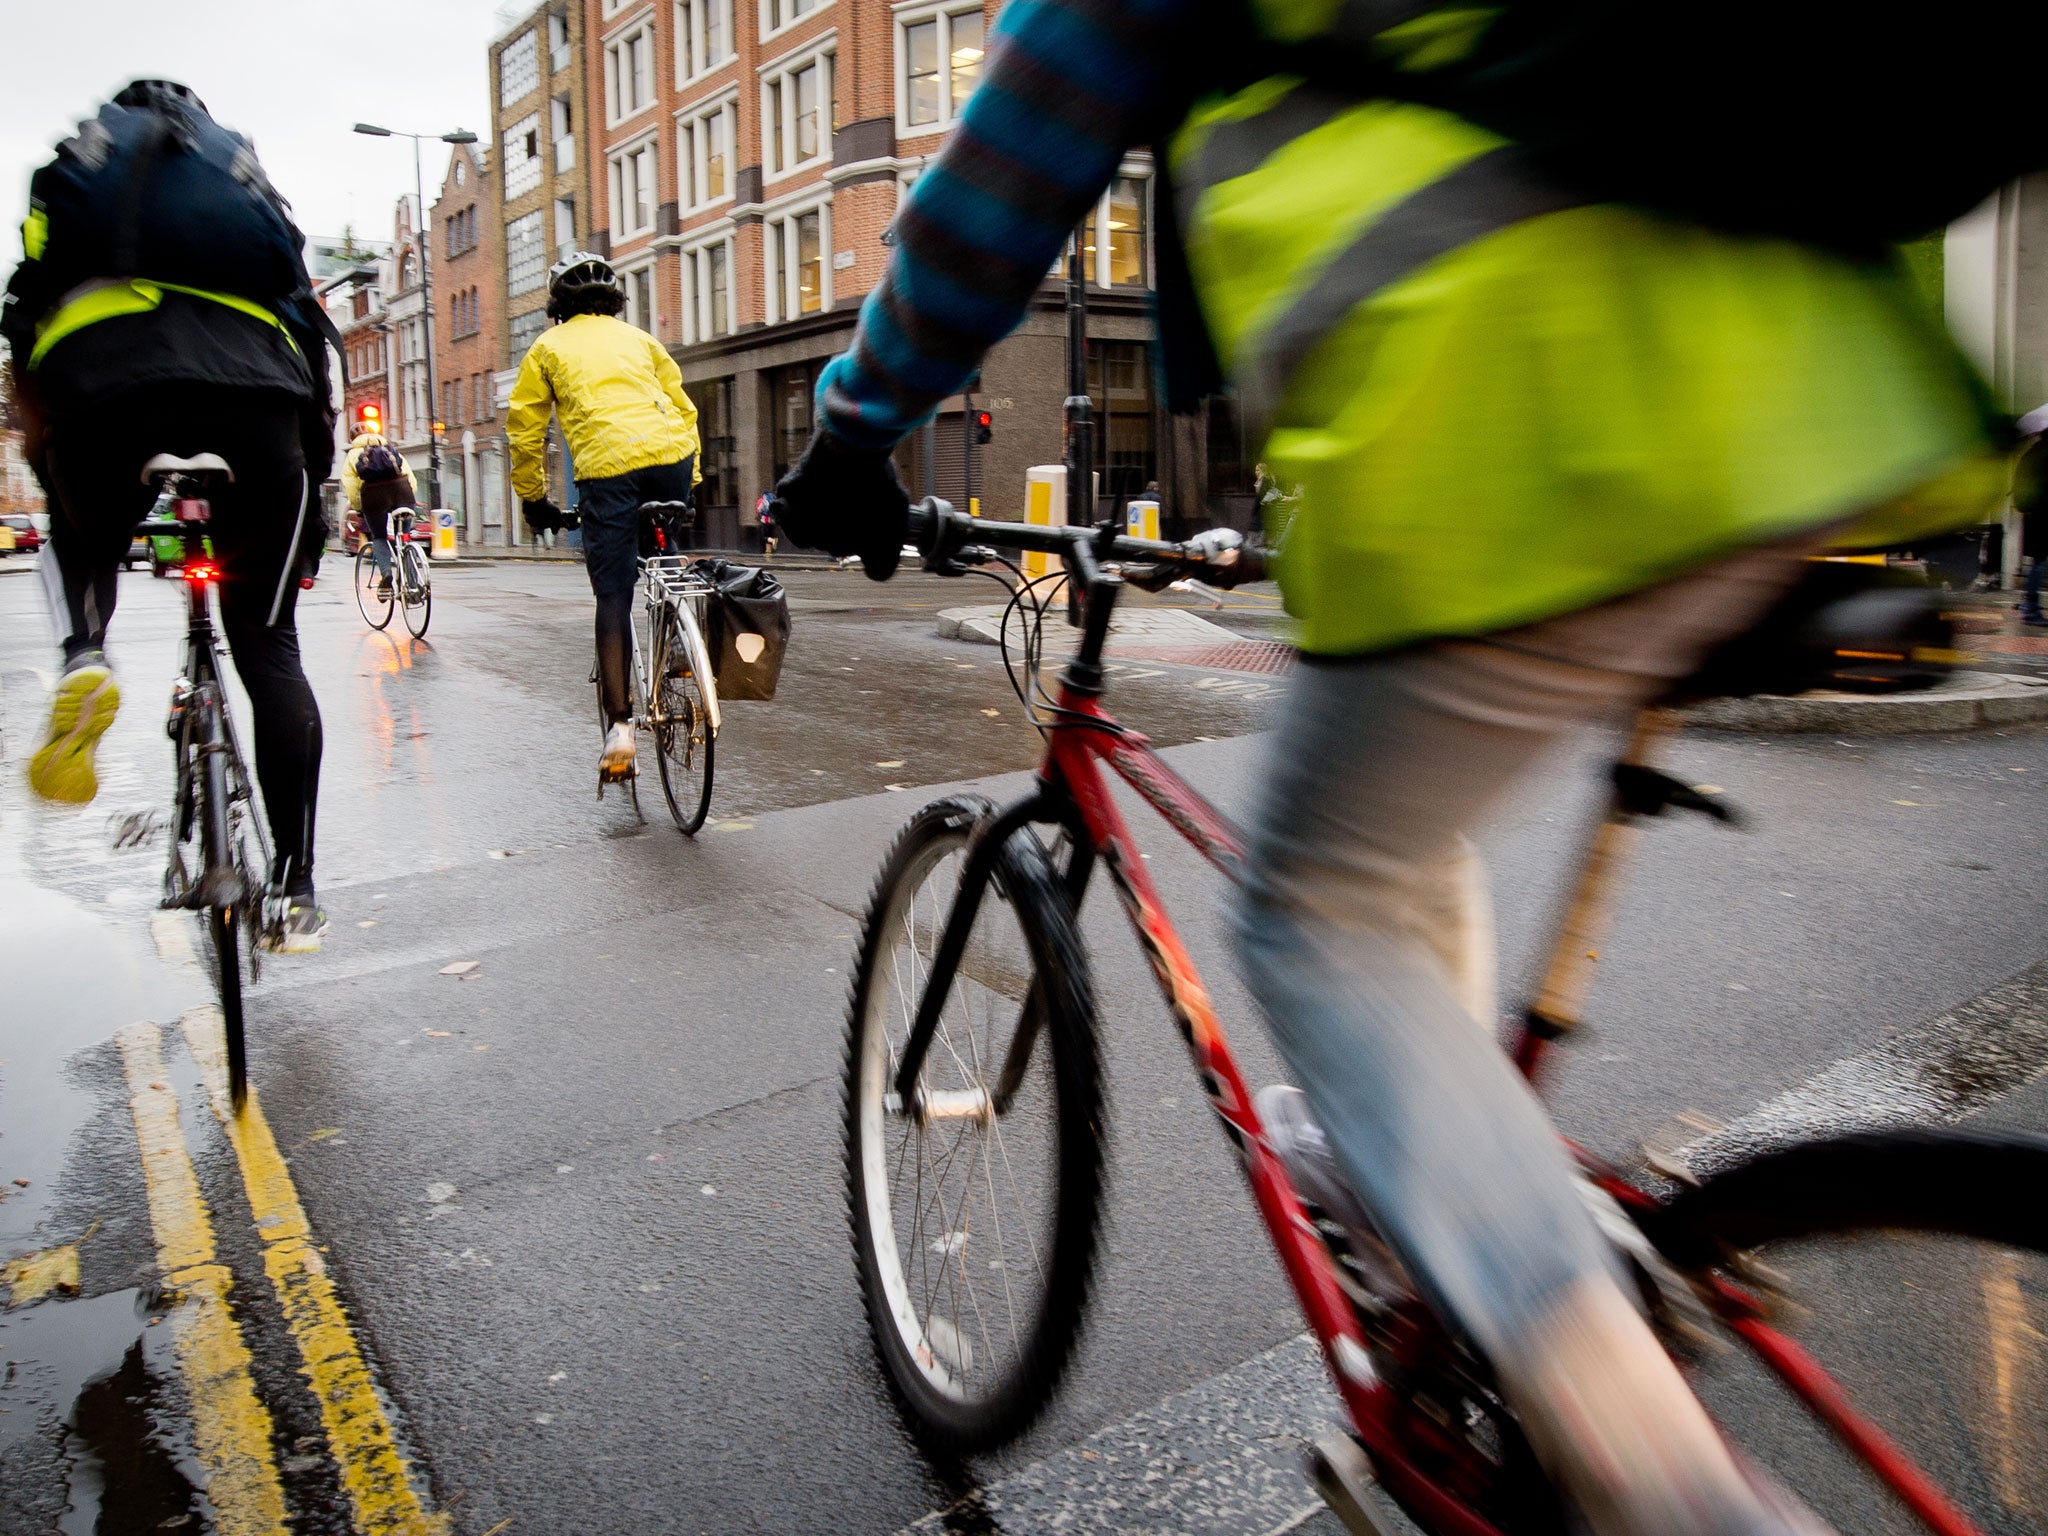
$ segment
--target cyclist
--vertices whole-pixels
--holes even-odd
[[[1736,1463],[1644,1320],[1547,1117],[1495,1043],[1494,953],[1482,870],[1464,836],[1560,734],[1654,698],[1792,585],[1802,554],[1831,539],[1966,523],[1999,487],[1980,388],[1896,268],[1772,233],[1721,234],[1707,218],[1631,207],[1657,190],[1541,178],[1506,136],[1426,100],[1493,83],[1523,108],[1572,109],[1582,97],[1534,89],[1593,32],[1546,52],[1545,7],[1191,0],[1013,0],[993,29],[982,84],[894,222],[894,253],[848,347],[819,380],[820,428],[778,491],[777,520],[791,541],[861,558],[876,580],[895,570],[907,506],[889,455],[1023,315],[1060,250],[1137,147],[1157,144],[1186,198],[1156,200],[1155,222],[1185,229],[1158,249],[1168,396],[1192,405],[1201,342],[1228,367],[1275,483],[1299,486],[1277,564],[1306,652],[1278,724],[1240,913],[1240,962],[1338,1171],[1434,1306],[1485,1354],[1554,1482],[1592,1532],[1698,1536],[1811,1529],[1812,1516]],[[1275,1147],[1299,1167],[1315,1147],[1275,1124]],[[1598,14],[1659,24],[1671,8],[1620,6]],[[1911,495],[1917,511],[1864,515]],[[1266,63],[1283,53],[1314,85]]]
[[[30,759],[30,784],[45,798],[82,804],[96,796],[95,746],[114,719],[120,695],[104,651],[120,562],[152,501],[141,470],[152,455],[217,453],[233,475],[213,492],[210,537],[219,564],[222,629],[253,707],[256,771],[289,899],[283,949],[317,950],[325,922],[313,885],[314,830],[322,735],[319,710],[302,668],[294,617],[300,578],[326,535],[315,489],[332,465],[334,421],[326,349],[332,332],[310,291],[298,232],[244,140],[215,124],[200,99],[182,84],[141,80],[126,87],[34,176],[23,234],[25,258],[12,276],[0,320],[28,427],[28,457],[51,502],[51,556],[44,566],[65,662],[42,742]]]
[[[341,478],[348,505],[361,515],[379,576],[377,595],[380,599],[390,597],[393,567],[393,551],[389,532],[391,512],[418,506],[417,484],[410,468],[379,432],[362,432],[353,439],[345,456]]]
[[[522,363],[510,399],[507,427],[514,487],[533,526],[559,526],[563,514],[547,497],[545,441],[550,411],[558,416],[576,471],[585,561],[596,604],[595,629],[601,688],[609,727],[599,768],[607,777],[625,774],[636,759],[631,699],[631,602],[638,575],[641,503],[689,500],[699,477],[697,416],[673,357],[653,336],[617,318],[626,303],[623,288],[607,260],[577,251],[550,269],[547,314],[557,324],[537,337]]]

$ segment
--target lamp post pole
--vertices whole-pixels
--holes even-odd
[[[429,491],[434,510],[442,505],[440,437],[438,418],[438,388],[434,352],[434,313],[431,282],[431,226],[424,202],[421,141],[432,136],[452,145],[476,143],[477,135],[460,129],[440,135],[423,135],[396,131],[360,122],[354,128],[355,133],[378,137],[404,137],[412,140],[415,157],[417,236],[420,254],[423,315],[422,337],[425,354],[427,398],[426,404],[429,450]]]

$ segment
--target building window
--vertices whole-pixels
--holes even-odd
[[[506,226],[507,266],[507,295],[514,296],[533,291],[542,285],[548,263],[542,213],[537,210],[508,222]]]
[[[569,21],[566,12],[553,12],[548,16],[548,35],[551,73],[559,73],[569,67],[572,61],[571,54]]]
[[[834,55],[828,51],[809,56],[763,79],[763,154],[768,176],[785,175],[830,155],[832,130],[836,127],[836,93],[833,88]]]
[[[678,130],[679,200],[684,208],[699,208],[732,196],[732,147],[737,137],[737,101],[730,98],[685,120]]]
[[[653,271],[650,266],[620,274],[626,301],[622,316],[627,323],[653,334],[657,332],[657,316],[654,303]]]
[[[544,310],[537,309],[511,318],[509,326],[510,364],[515,367],[519,364],[534,341],[546,327],[548,323]]]
[[[699,409],[700,464],[703,480],[696,497],[701,506],[738,506],[736,437],[734,431],[734,380],[729,377],[690,384],[687,390]]]
[[[500,54],[501,107],[515,103],[539,85],[538,33],[530,29],[507,45]]]
[[[774,33],[792,24],[802,17],[818,9],[821,0],[762,0],[762,19],[764,36]]]
[[[559,174],[571,171],[576,163],[571,100],[568,96],[552,99],[550,106],[550,128],[553,145],[555,170]]]
[[[461,338],[477,334],[480,330],[480,294],[478,288],[472,287],[465,290],[459,290],[450,297],[450,333],[452,338]]]
[[[505,197],[509,201],[535,189],[540,183],[542,171],[539,140],[539,114],[533,112],[504,132],[502,143],[503,147]]]
[[[1122,174],[1113,181],[1081,228],[1088,279],[1097,286],[1150,286],[1148,238],[1149,177]],[[1063,276],[1065,258],[1063,254],[1054,276]]]
[[[611,228],[614,239],[628,239],[652,230],[658,199],[656,145],[649,141],[612,160],[610,164]]]
[[[765,371],[771,405],[770,437],[775,481],[779,481],[800,458],[811,437],[817,377],[823,362],[816,360],[787,367]]]
[[[446,221],[446,253],[451,258],[474,250],[478,243],[476,212],[475,207],[471,206],[449,216]]]
[[[554,242],[558,257],[567,257],[576,247],[574,198],[557,198],[553,204],[554,222]]]
[[[1101,492],[1106,497],[1125,499],[1139,495],[1157,475],[1151,367],[1145,342],[1091,341],[1088,348],[1089,392],[1093,403],[1095,462],[1101,472]]]
[[[680,84],[720,66],[732,57],[731,0],[675,0],[676,78]]]
[[[649,23],[632,29],[606,46],[606,93],[609,122],[616,123],[652,105],[654,98],[653,66],[655,39],[653,26]]]
[[[766,220],[764,227],[768,248],[767,318],[770,324],[829,308],[828,274],[823,255],[828,243],[830,210],[823,206]]]
[[[978,6],[912,12],[898,20],[899,92],[899,130],[936,129],[949,124],[961,113],[981,75],[985,43],[983,10]]]
[[[730,277],[734,265],[730,238],[723,238],[683,253],[681,273],[683,283],[684,341],[692,343],[732,334],[734,329]]]

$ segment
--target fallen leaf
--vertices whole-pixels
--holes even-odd
[[[909,785],[901,783],[889,783],[884,786],[885,790],[889,792],[900,792],[909,788]]]
[[[449,1038],[451,1032],[444,1030],[434,1030],[430,1029],[423,1032],[427,1036],[433,1038]]]
[[[479,1052],[487,1052],[491,1047],[487,1044],[478,1044],[472,1048]]]
[[[80,1282],[77,1245],[66,1245],[28,1254],[0,1267],[0,1282],[11,1289],[10,1305],[17,1306],[40,1300],[54,1291],[76,1295]]]
[[[876,761],[875,766],[879,768],[897,768],[905,765],[904,760],[887,760],[885,761]]]
[[[342,1131],[338,1128],[323,1128],[313,1131],[307,1138],[307,1142],[320,1142],[338,1136]]]
[[[360,920],[357,925],[361,929],[367,929],[377,926],[377,919]]]
[[[996,709],[992,708],[985,708],[980,711],[984,716],[992,718],[998,717],[1000,712]]]
[[[451,963],[441,968],[439,974],[455,976],[463,976],[477,969],[481,962],[474,960],[465,960]]]
[[[1891,803],[1897,806],[1910,807],[1917,807],[1921,804],[1915,801],[1902,799],[1895,799]]]
[[[718,1192],[715,1186],[707,1184],[701,1187],[701,1193],[707,1196],[716,1196]]]
[[[443,1181],[437,1181],[428,1184],[425,1188],[425,1194],[428,1201],[436,1204],[445,1203],[453,1199],[457,1191],[453,1184]]]

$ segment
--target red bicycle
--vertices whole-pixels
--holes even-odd
[[[1102,770],[1111,770],[1226,876],[1237,876],[1244,842],[1234,827],[1103,706],[1105,642],[1124,577],[1231,585],[1256,573],[1252,551],[1131,539],[1103,530],[987,523],[930,500],[913,510],[912,534],[930,570],[952,575],[1006,562],[989,544],[1056,554],[1084,600],[1082,629],[1055,696],[1037,685],[1048,578],[1014,581],[1011,613],[1024,616],[1013,683],[1048,741],[1033,793],[1007,808],[961,795],[917,812],[889,852],[866,917],[850,1004],[844,1124],[852,1236],[874,1342],[890,1382],[925,1444],[948,1455],[987,1451],[1018,1435],[1050,1401],[1077,1342],[1094,1256],[1105,1159],[1094,996],[1076,916],[1096,865],[1104,866],[1151,965],[1332,1375],[1350,1423],[1314,1441],[1309,1467],[1324,1496],[1353,1532],[1390,1533],[1387,1498],[1437,1536],[1561,1532],[1568,1521],[1482,1359],[1420,1301],[1378,1236],[1304,1201],[1269,1142],[1191,957],[1170,922]],[[2041,1529],[2048,1485],[2048,1138],[2012,1133],[1922,1130],[1847,1135],[1774,1148],[1658,1195],[1583,1150],[1577,1157],[1654,1320],[1724,1426],[1847,1533],[1925,1527],[1946,1536]],[[1624,843],[1645,819],[1672,808],[1723,809],[1644,762],[1668,716],[1652,710],[1617,768],[1609,812],[1592,837],[1545,982],[1508,1049],[1533,1078],[1549,1046],[1576,1026]],[[1793,1336],[1787,1297],[1819,1298]],[[1886,1427],[1854,1404],[1880,1403]]]

